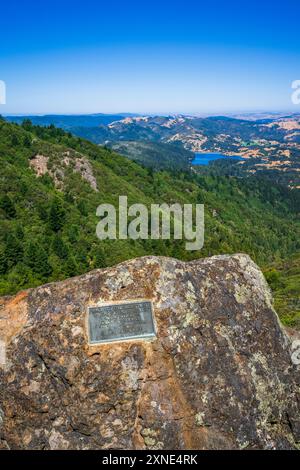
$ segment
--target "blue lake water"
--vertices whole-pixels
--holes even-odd
[[[193,162],[192,160],[192,165],[207,165],[212,161],[219,159],[228,159],[241,160],[244,158],[237,156],[230,156],[219,153],[195,153],[195,156]]]

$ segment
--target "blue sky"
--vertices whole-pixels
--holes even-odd
[[[154,113],[222,113],[245,111],[300,111],[291,102],[291,82],[300,78],[300,1],[275,2],[266,0],[234,1],[143,1],[61,1],[53,0],[49,3],[27,0],[1,3],[0,18],[0,79],[7,83],[7,104],[0,106],[1,114],[127,112]]]

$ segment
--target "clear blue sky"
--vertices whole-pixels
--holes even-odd
[[[97,112],[184,113],[215,113],[258,110],[300,110],[291,104],[291,82],[300,78],[300,2],[295,0],[275,1],[263,0],[241,1],[206,1],[174,0],[130,1],[54,0],[47,2],[29,1],[2,2],[0,9],[0,80],[5,80],[7,87],[7,105],[0,105],[0,113],[92,113]]]

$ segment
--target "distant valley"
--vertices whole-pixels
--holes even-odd
[[[228,174],[238,176],[261,174],[292,188],[300,188],[300,114],[286,116],[280,115],[267,117],[248,116],[244,119],[220,116],[210,117],[180,116],[139,116],[120,114],[112,115],[96,114],[77,116],[28,116],[33,124],[43,126],[55,125],[75,135],[89,140],[94,143],[110,147],[120,153],[147,166],[155,168],[190,169],[194,153],[221,153],[228,156],[238,156],[244,159],[237,161],[218,160],[212,163],[219,174]],[[6,118],[13,122],[22,123],[26,116],[10,116]],[[193,171],[203,171],[194,166]]]

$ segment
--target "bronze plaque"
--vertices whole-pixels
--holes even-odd
[[[89,340],[91,344],[103,343],[133,339],[147,339],[155,336],[155,328],[153,319],[152,304],[150,301],[131,301],[133,302],[119,303],[88,308],[88,315]]]

